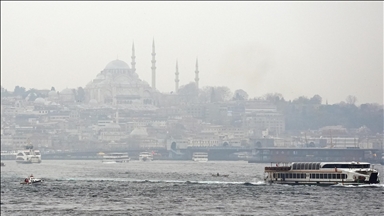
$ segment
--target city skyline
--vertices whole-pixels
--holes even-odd
[[[2,86],[11,91],[17,85],[28,88],[49,89],[52,85],[59,91],[65,88],[85,87],[108,63],[117,58],[126,62],[131,66],[132,44],[135,43],[136,71],[142,80],[151,83],[151,55],[153,38],[156,44],[156,87],[161,92],[174,92],[175,84],[176,60],[178,64],[180,86],[194,82],[196,57],[199,62],[199,86],[228,86],[232,92],[239,88],[245,90],[251,98],[263,96],[268,93],[281,93],[287,101],[303,96],[311,97],[316,94],[322,96],[323,102],[336,103],[344,101],[349,94],[357,97],[357,103],[376,103],[383,104],[383,2],[304,2],[300,3],[288,2],[243,2],[239,3],[231,2],[112,2],[1,2],[2,46]],[[90,8],[84,13],[84,8]]]

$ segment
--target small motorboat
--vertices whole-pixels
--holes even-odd
[[[213,177],[229,177],[229,175],[228,174],[222,175],[221,176],[218,172],[217,174],[212,174]]]
[[[43,180],[35,178],[33,175],[31,175],[28,177],[22,182],[20,184],[32,185],[33,184],[40,184],[44,181]]]

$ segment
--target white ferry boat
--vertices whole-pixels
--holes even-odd
[[[192,156],[192,160],[196,162],[207,162],[208,160],[208,153],[204,152],[194,152]]]
[[[379,171],[370,166],[370,163],[364,162],[295,162],[291,164],[280,166],[277,163],[276,166],[265,167],[265,183],[290,184],[301,184],[328,185],[341,184],[348,185],[371,184],[376,184],[380,182],[379,177]]]
[[[16,151],[1,151],[1,160],[14,160],[17,153]]]
[[[139,161],[152,161],[153,159],[153,155],[151,153],[147,152],[140,152],[139,157]]]
[[[25,164],[36,163],[41,163],[41,155],[39,150],[27,149],[23,150],[19,150],[16,155],[16,162],[19,163]]]
[[[129,158],[128,153],[108,153],[103,155],[103,159],[102,162],[105,163],[126,163],[130,161],[130,156]]]

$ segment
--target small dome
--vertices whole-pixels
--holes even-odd
[[[57,92],[52,90],[52,92],[51,90],[48,94],[49,97],[53,97],[57,96]]]
[[[130,69],[129,65],[125,62],[117,59],[118,60],[111,61],[110,64],[109,62],[105,68],[106,70],[123,69]]]
[[[45,104],[45,99],[40,97],[39,97],[35,99],[34,103],[37,104]]]
[[[95,99],[91,99],[89,102],[89,104],[94,105],[98,104],[97,103],[97,100]]]
[[[73,95],[73,90],[68,88],[65,89],[60,92],[61,95]]]
[[[146,128],[135,128],[130,134],[130,136],[143,136],[141,137],[145,136],[149,136],[148,135]]]

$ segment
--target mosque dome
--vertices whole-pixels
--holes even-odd
[[[117,59],[117,60],[112,61],[106,65],[105,69],[108,70],[123,69],[127,70],[125,69],[130,69],[129,65],[125,62]]]
[[[44,105],[45,103],[45,99],[40,97],[39,97],[35,99],[34,102],[35,104],[39,104]]]

